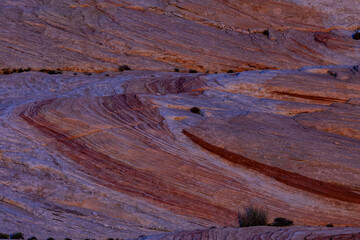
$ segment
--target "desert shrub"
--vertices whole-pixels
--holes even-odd
[[[85,72],[84,71],[84,75],[91,76],[92,74],[93,73]]]
[[[265,30],[264,32],[263,30],[263,35],[267,36],[268,38],[269,36],[269,30]]]
[[[38,239],[34,236],[29,238],[27,239],[29,240],[36,240]]]
[[[29,66],[28,68],[24,69],[24,72],[28,72],[32,70],[31,69]]]
[[[53,74],[62,74],[63,72],[59,69],[55,70],[41,69],[40,72],[47,73],[52,75]]]
[[[197,107],[192,107],[190,110],[190,112],[197,114],[200,114],[201,112],[201,110]]]
[[[191,69],[190,68],[189,73],[197,73],[197,71],[193,69]]]
[[[175,73],[176,72],[179,72],[179,69],[178,68],[174,68]]]
[[[73,240],[70,238],[65,238],[65,240]]]
[[[356,33],[352,35],[352,38],[355,40],[360,40],[360,32],[356,32]]]
[[[2,69],[2,73],[6,75],[11,73],[10,69],[6,68],[7,69]]]
[[[60,70],[54,71],[56,70],[50,70],[46,73],[51,74],[62,74],[62,71]]]
[[[107,77],[109,77],[109,74],[104,75]]]
[[[19,232],[17,233],[15,233],[10,236],[11,239],[24,239],[23,233]]]
[[[54,238],[50,237],[51,238],[47,238],[47,240],[56,240]]]
[[[234,73],[234,71],[232,70],[228,70],[227,73]]]
[[[8,234],[0,233],[0,239],[9,239],[9,235]]]
[[[131,70],[130,67],[129,67],[126,65],[121,65],[123,66],[119,66],[118,70],[121,72],[127,70]]]
[[[334,225],[332,224],[327,224],[326,227],[334,227]]]
[[[268,221],[268,213],[266,210],[258,208],[252,207],[254,206],[248,206],[250,207],[246,207],[243,212],[239,212],[238,220],[239,222],[240,227],[246,227],[255,226],[266,225]]]
[[[285,226],[289,226],[293,224],[293,221],[289,220],[285,218],[275,218],[273,223],[270,225],[273,226],[281,227]]]

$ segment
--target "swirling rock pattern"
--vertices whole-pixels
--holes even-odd
[[[343,67],[307,68],[300,70],[274,70],[212,75],[137,71],[74,76],[71,71],[60,75],[31,72],[1,76],[1,146],[1,186],[3,194],[1,200],[1,219],[6,229],[22,228],[28,234],[46,236],[47,232],[63,237],[67,234],[78,238],[113,236],[128,238],[168,231],[218,226],[237,226],[237,213],[241,208],[250,204],[267,207],[271,218],[282,216],[290,218],[297,224],[358,226],[360,207],[359,141],[357,108],[360,95],[360,74],[355,66]],[[336,79],[329,71],[336,72],[345,77]],[[199,114],[189,111],[193,107],[199,107]]]
[[[255,0],[200,1],[106,0],[2,0],[0,6],[0,137],[0,232],[11,233],[20,230],[29,236],[82,239],[136,238],[142,235],[151,235],[150,239],[264,239],[270,238],[359,239],[360,211],[360,86],[359,57],[360,41],[351,37],[359,28],[357,0],[322,1],[298,0],[265,1]],[[262,227],[236,230],[238,211],[249,205],[267,208],[270,218],[285,217],[294,221],[295,228]],[[133,71],[118,72],[120,65],[128,65]],[[331,223],[337,227],[331,229],[322,227]],[[200,73],[187,73],[192,68]],[[299,227],[310,224],[316,227]]]

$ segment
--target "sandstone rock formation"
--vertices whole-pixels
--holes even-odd
[[[214,240],[223,239],[229,240],[246,239],[250,240],[273,239],[284,239],[301,240],[305,239],[309,240],[348,239],[360,239],[360,233],[358,228],[348,228],[340,227],[332,229],[328,228],[297,227],[275,229],[270,227],[252,227],[250,228],[233,228],[211,229],[190,231],[186,231],[174,233],[150,236],[145,239],[148,240],[174,240],[191,239],[195,240],[204,239]]]
[[[274,70],[212,75],[137,71],[76,76],[69,72],[59,75],[31,72],[1,76],[1,143],[2,191],[2,220],[9,228],[25,228],[29,233],[45,235],[47,230],[62,237],[63,228],[67,229],[67,234],[80,237],[117,235],[123,237],[134,237],[138,234],[152,234],[158,231],[168,231],[216,226],[237,226],[237,211],[249,204],[266,207],[271,217],[288,216],[297,224],[318,225],[323,226],[327,224],[359,226],[360,222],[359,213],[359,143],[357,114],[360,74],[355,67],[330,67],[298,70]],[[346,80],[336,79],[329,71],[338,73]],[[201,110],[199,115],[188,110],[195,106]]]
[[[264,239],[276,236],[310,236],[314,239],[358,237],[360,221],[360,104],[359,41],[350,37],[357,28],[358,10],[348,5],[356,0],[331,2],[324,0],[319,5],[307,0],[259,1],[145,1],[3,0],[0,4],[0,51],[0,129],[0,232],[22,231],[29,236],[82,239],[135,238],[141,235],[153,235],[150,239],[224,239],[232,239],[245,235],[252,239]],[[285,217],[294,221],[295,227],[283,229],[268,227],[236,230],[238,211],[249,205],[264,207],[269,211],[270,218]],[[116,71],[120,65],[127,65],[134,70],[121,72]],[[33,71],[8,74],[14,69],[29,68]],[[329,223],[343,227],[321,228]],[[184,73],[193,68],[201,73]],[[312,225],[317,227],[300,227],[300,225]],[[219,73],[232,70],[238,73]]]
[[[5,68],[59,69],[68,70],[98,72],[117,69],[119,65],[128,65],[133,69],[171,71],[176,67],[182,70],[193,69],[203,72],[225,72],[229,70],[237,71],[263,69],[292,69],[312,65],[359,64],[360,42],[350,37],[360,26],[357,5],[358,0],[343,0],[334,2],[329,0],[315,1],[271,1],[253,0],[239,1],[235,0],[225,1],[204,0],[200,1],[108,0],[84,1],[66,0],[62,1],[52,0],[39,0],[25,1],[1,0],[0,21],[2,25],[0,31],[1,43],[0,67]]]

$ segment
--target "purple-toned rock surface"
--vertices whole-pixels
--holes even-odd
[[[75,76],[69,71],[60,75],[32,72],[1,75],[1,137],[1,220],[5,230],[20,229],[31,235],[76,236],[80,238],[112,236],[128,238],[160,232],[216,226],[237,226],[237,212],[249,204],[266,207],[271,218],[282,216],[289,218],[299,225],[323,226],[327,224],[356,226],[360,224],[359,164],[360,148],[356,110],[358,106],[356,99],[360,97],[360,74],[353,67],[310,68],[301,70],[261,71],[214,75],[133,71]],[[327,73],[327,69],[347,75],[347,80],[340,80]],[[191,107],[198,107],[201,114],[191,113]]]
[[[359,27],[357,0],[333,1],[284,0],[280,1],[179,1],[108,1],[2,0],[0,4],[0,133],[0,233],[25,232],[25,238],[36,236],[40,239],[69,237],[76,239],[136,238],[144,234],[154,239],[359,239],[360,223],[360,89],[359,55],[360,42],[350,37]],[[250,205],[269,210],[269,218],[283,217],[293,220],[295,226],[288,228],[261,227],[238,229],[238,211]],[[119,72],[118,67],[126,64],[133,70]],[[200,73],[186,73],[191,68]],[[324,228],[328,224],[333,224],[335,228]]]

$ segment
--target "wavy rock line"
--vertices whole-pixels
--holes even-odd
[[[144,199],[171,211],[185,215],[195,217],[220,223],[228,223],[236,219],[236,212],[224,207],[213,204],[207,200],[188,191],[183,190],[150,170],[144,169],[140,167],[136,167],[101,152],[88,146],[86,140],[79,138],[71,138],[64,133],[61,125],[54,124],[46,118],[47,105],[54,103],[55,99],[37,102],[31,105],[20,114],[20,117],[32,126],[40,130],[47,135],[57,140],[56,147],[58,151],[72,159],[75,163],[79,164],[86,173],[96,182],[107,187],[134,197]],[[148,106],[143,106],[141,102],[132,94],[119,95],[97,99],[106,112],[114,112],[118,109],[118,113],[110,115],[113,120],[127,127],[125,134],[130,135],[139,141],[148,142],[154,142],[154,148],[164,148],[163,144],[172,144],[163,141],[148,133],[146,129],[152,129],[165,135],[166,128],[162,125],[161,120],[155,109]],[[161,150],[153,154],[159,154],[170,162],[179,158]],[[221,219],[218,218],[218,215],[227,216]],[[139,123],[136,126],[131,124],[135,122]],[[101,111],[96,114],[103,114]]]
[[[352,203],[360,204],[360,195],[352,191],[352,189],[338,184],[325,182],[314,179],[295,173],[291,172],[275,167],[263,164],[245,157],[241,155],[231,152],[219,147],[215,146],[196,136],[185,130],[182,132],[191,139],[195,143],[207,150],[229,161],[243,166],[249,169],[254,170],[260,173],[273,178],[280,182],[293,187],[312,193],[326,197]]]

